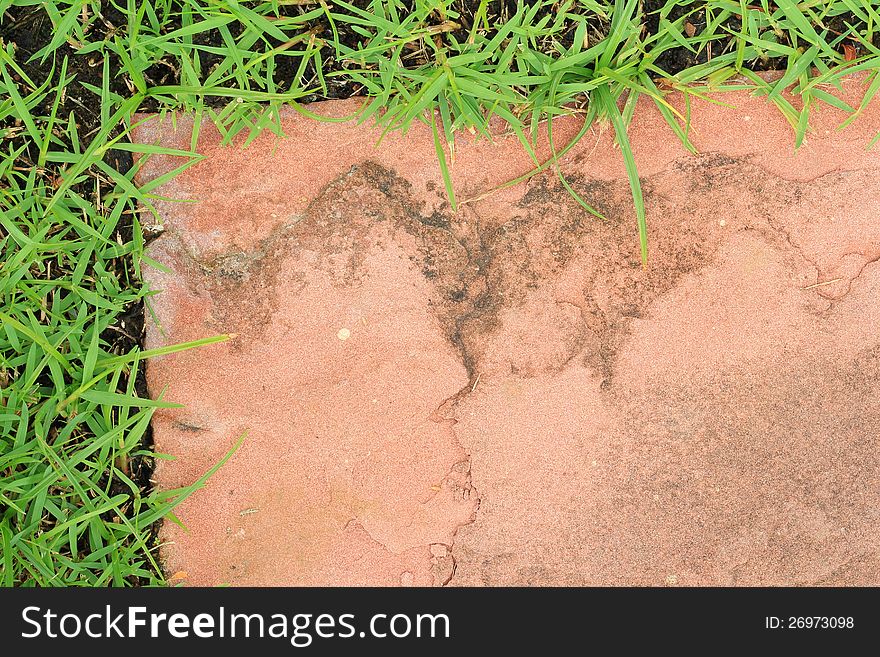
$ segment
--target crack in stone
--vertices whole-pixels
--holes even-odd
[[[449,544],[444,544],[444,554],[434,554],[439,548],[432,550],[432,575],[439,586],[446,586],[454,575],[456,567],[454,552],[455,537],[461,527],[474,522],[480,505],[479,493],[471,483],[471,455],[465,451],[453,427],[457,421],[450,414],[456,403],[471,391],[475,376],[475,360],[463,330],[465,325],[480,318],[486,309],[480,307],[480,294],[489,295],[489,284],[486,273],[487,253],[480,231],[469,241],[468,236],[457,233],[455,227],[469,224],[479,225],[480,219],[475,213],[454,217],[435,210],[429,217],[423,214],[421,204],[412,198],[409,183],[390,171],[367,161],[354,168],[340,180],[331,183],[311,206],[308,215],[333,209],[335,199],[344,196],[338,188],[341,184],[354,190],[363,189],[359,194],[362,210],[370,208],[370,189],[380,194],[379,210],[392,220],[393,224],[416,239],[422,260],[421,265],[423,275],[429,280],[437,293],[433,301],[434,312],[447,328],[447,337],[456,348],[469,378],[468,384],[448,398],[441,401],[428,417],[434,423],[447,425],[455,440],[465,453],[465,459],[453,464],[441,480],[440,488],[432,498],[447,486],[463,501],[474,499],[474,506],[469,519],[453,528]],[[320,199],[326,199],[330,205],[326,209]],[[459,221],[454,226],[453,217]]]
[[[844,274],[845,288],[842,292],[835,293],[832,291],[826,292],[821,289],[816,290],[820,295],[832,302],[832,305],[844,299],[852,290],[853,283],[862,276],[869,266],[880,261],[880,251],[875,254],[868,255],[863,252],[853,251],[843,254],[837,264],[828,271],[833,271],[843,266],[845,259],[851,256],[860,256],[863,260],[854,274],[848,276]],[[828,279],[829,274],[822,277]],[[831,278],[832,283],[835,279]]]
[[[460,529],[465,526],[476,522],[481,503],[480,494],[472,484],[471,471],[471,454],[466,452],[466,458],[453,465],[444,477],[443,482],[451,479],[454,473],[463,475],[465,479],[461,487],[464,499],[470,499],[471,495],[475,496],[474,508],[468,521],[457,525],[452,533],[450,542],[447,546],[448,552],[446,556],[451,562],[448,574],[438,586],[447,586],[454,576],[457,567],[457,563],[453,550],[456,538]],[[452,412],[457,404],[474,390],[474,386],[467,385],[454,394],[442,401],[429,417],[431,421],[440,424],[446,424],[460,446],[465,449],[455,429],[458,420],[447,415]]]
[[[824,269],[816,259],[807,252],[805,248],[796,242],[791,235],[791,231],[780,225],[768,214],[765,218],[768,227],[783,238],[787,246],[813,270],[814,283],[803,288],[805,290],[814,290],[816,294],[830,302],[825,310],[832,310],[837,302],[845,298],[850,292],[855,281],[860,278],[869,266],[880,261],[880,250],[853,250],[843,253],[835,264]],[[858,256],[862,261],[857,267],[854,273],[849,274],[839,271],[845,264],[846,259],[852,256]],[[844,283],[845,287],[842,291],[836,290],[836,283]]]
[[[815,259],[808,255],[802,246],[796,243],[792,237],[791,232],[772,219],[772,215],[768,213],[765,219],[766,223],[771,230],[782,236],[786,243],[790,248],[795,253],[814,270],[817,282],[820,274],[821,268]]]

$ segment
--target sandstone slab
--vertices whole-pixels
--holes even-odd
[[[437,165],[430,129],[420,125],[377,142],[379,130],[352,122],[322,124],[290,111],[280,117],[286,139],[264,134],[247,148],[221,145],[220,135],[203,125],[197,147],[205,159],[160,189],[161,196],[195,202],[157,201],[165,229],[149,251],[168,271],[151,270],[153,323],[147,329],[148,348],[228,332],[238,336],[228,342],[152,360],[147,372],[151,390],[187,406],[157,413],[153,427],[158,450],[177,457],[156,469],[160,487],[191,484],[247,430],[241,450],[178,511],[187,529],[167,524],[162,555],[168,569],[199,585],[561,585],[880,584],[880,388],[880,158],[864,146],[880,128],[877,103],[843,133],[838,110],[820,108],[805,145],[795,154],[791,128],[767,101],[739,92],[722,97],[729,106],[696,103],[691,118],[698,155],[687,154],[651,105],[639,105],[630,136],[643,179],[650,230],[651,266],[640,268],[635,218],[620,155],[608,130],[594,129],[561,165],[572,186],[607,218],[599,221],[570,198],[553,170],[494,193],[494,189],[532,167],[514,136],[457,140],[452,174],[460,205],[451,211]],[[149,120],[137,129],[138,141],[188,148],[192,121],[178,116],[176,122]],[[139,174],[144,182],[180,164],[173,157],[151,157]],[[329,117],[344,117],[358,108],[355,100],[310,107]],[[554,130],[560,143],[578,130],[577,118],[559,119]],[[843,91],[855,103],[864,83],[851,78]]]

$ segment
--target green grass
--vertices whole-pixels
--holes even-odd
[[[67,60],[61,61],[57,84],[34,83],[6,52],[2,71],[9,152],[4,153],[0,226],[2,230],[0,369],[2,449],[0,453],[0,502],[3,506],[0,540],[3,584],[98,585],[156,581],[160,571],[152,546],[153,523],[165,516],[204,480],[184,490],[143,493],[132,473],[154,455],[144,451],[143,442],[153,410],[174,404],[137,397],[134,389],[137,373],[150,353],[135,349],[114,355],[107,333],[126,330],[118,316],[148,294],[139,281],[144,242],[134,212],[149,189],[137,190],[131,183],[132,171],[121,175],[103,160],[115,128],[136,106],[136,100],[121,102],[116,112],[108,102],[100,129],[87,145],[79,137],[74,119],[60,117],[57,111],[65,85]],[[122,223],[127,220],[133,225],[130,239],[121,239]],[[49,107],[47,115],[34,115],[31,107]]]
[[[153,211],[156,187],[199,160],[194,153],[129,143],[134,112],[184,110],[217,126],[228,140],[244,132],[247,142],[266,128],[280,133],[279,110],[286,104],[306,113],[305,100],[356,93],[369,97],[359,120],[379,122],[386,130],[407,130],[416,120],[430,125],[452,209],[459,203],[450,183],[456,133],[469,129],[489,137],[489,120],[500,117],[535,160],[535,170],[517,180],[551,169],[588,212],[591,199],[578,197],[555,159],[539,163],[534,146],[554,116],[578,112],[585,120],[582,136],[593,122],[607,122],[616,133],[633,193],[633,236],[648,264],[648,225],[636,165],[625,133],[639,96],[655,102],[675,135],[688,147],[688,117],[667,106],[663,93],[675,88],[695,102],[708,91],[748,87],[775,104],[791,124],[798,146],[809,132],[810,111],[820,102],[848,111],[853,121],[880,87],[880,0],[712,0],[696,2],[667,1],[649,16],[638,0],[475,2],[474,21],[466,26],[459,1],[280,0],[257,2],[209,0],[0,1],[0,34],[13,35],[0,48],[0,523],[0,583],[7,586],[164,584],[157,553],[155,526],[212,474],[179,491],[154,491],[147,480],[155,455],[148,444],[151,413],[171,401],[144,399],[141,373],[150,352],[141,351],[138,313],[151,294],[141,279],[145,242],[141,220]],[[160,152],[182,156],[181,168],[138,189],[133,183],[136,157]],[[859,70],[870,75],[868,92],[859,108],[848,107],[833,94],[842,76]],[[664,71],[664,60],[688,52],[692,64],[672,77]],[[751,71],[770,62],[786,71],[772,84]],[[26,30],[43,40],[26,48],[20,43]],[[206,336],[206,340],[165,350],[183,349],[226,338]],[[789,86],[800,100],[794,104],[781,92]],[[558,158],[574,145],[552,144]]]

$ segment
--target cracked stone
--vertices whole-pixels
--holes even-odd
[[[880,468],[874,437],[880,433],[880,267],[880,230],[874,199],[880,197],[880,160],[863,146],[880,130],[880,110],[875,100],[845,132],[831,130],[844,118],[830,106],[818,109],[808,144],[794,154],[791,128],[773,106],[742,91],[721,96],[751,120],[733,125],[726,106],[695,102],[690,109],[696,157],[677,144],[653,103],[639,103],[630,136],[642,178],[650,232],[650,267],[640,268],[635,219],[625,170],[609,130],[594,129],[561,163],[569,184],[608,220],[597,220],[572,199],[553,172],[489,193],[532,167],[515,137],[499,135],[493,143],[462,135],[452,173],[461,207],[450,210],[429,127],[384,137],[369,125],[314,122],[292,111],[281,113],[286,140],[265,133],[249,147],[223,146],[217,131],[201,126],[198,149],[204,159],[156,191],[163,224],[148,253],[168,269],[147,271],[156,323],[147,327],[148,348],[224,333],[236,334],[230,341],[152,359],[146,371],[151,392],[186,406],[156,411],[153,424],[156,448],[177,458],[157,465],[156,482],[165,490],[191,484],[247,431],[240,451],[177,511],[187,530],[169,522],[162,530],[162,559],[169,573],[186,572],[188,585],[654,585],[879,584]],[[143,122],[134,133],[138,141],[186,149],[190,143],[192,118]],[[138,175],[142,183],[180,164],[172,156],[151,156]],[[335,117],[348,115],[359,101],[318,104],[311,111]],[[846,102],[859,104],[865,81],[852,77],[843,84]],[[559,143],[578,132],[576,118],[562,118],[553,129]],[[668,102],[684,109],[684,99],[672,93]]]
[[[436,586],[444,586],[448,584],[454,575],[456,566],[455,559],[450,555],[443,557],[433,557],[431,563],[432,576],[433,578],[432,583]]]

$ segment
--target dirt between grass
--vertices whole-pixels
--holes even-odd
[[[641,269],[629,188],[607,132],[585,139],[564,165],[570,184],[606,218],[601,221],[576,204],[553,172],[450,210],[435,164],[429,130],[389,138],[377,149],[370,127],[311,124],[286,116],[287,140],[245,150],[219,147],[211,135],[199,147],[208,158],[162,191],[173,197],[199,199],[198,204],[161,204],[166,229],[151,250],[172,272],[151,272],[156,313],[165,333],[149,328],[148,347],[225,331],[238,334],[232,342],[156,360],[149,371],[151,389],[188,407],[156,414],[156,446],[178,457],[156,471],[162,487],[191,481],[246,428],[250,433],[239,453],[180,512],[190,531],[166,524],[166,566],[191,584],[563,585],[567,584],[877,584],[880,574],[875,544],[880,467],[872,440],[880,428],[877,396],[880,238],[871,200],[880,190],[876,161],[856,150],[880,120],[876,113],[846,137],[823,132],[836,118],[820,114],[816,133],[802,154],[791,154],[788,126],[759,99],[726,96],[737,110],[701,105],[693,119],[702,156],[687,155],[670,143],[660,118],[643,106],[631,134],[642,170],[651,241],[650,268]],[[513,138],[491,144],[465,140],[457,146],[453,175],[462,200],[473,199],[529,167]],[[189,135],[146,124],[140,137],[173,145]],[[159,159],[144,170],[151,177],[172,163]],[[320,110],[344,115],[349,107],[330,104]],[[750,119],[728,131],[731,116]]]

